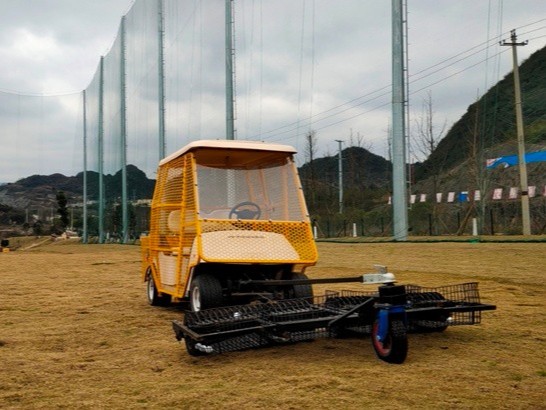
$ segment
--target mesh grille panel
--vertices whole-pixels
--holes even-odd
[[[190,267],[188,263],[184,265],[186,271],[181,272],[181,261],[186,249],[190,248],[196,235],[196,204],[194,192],[194,182],[192,172],[192,155],[187,155],[175,159],[159,168],[151,215],[150,254],[151,258],[159,268],[159,273],[162,285],[167,283],[176,285],[176,294],[181,295],[185,287],[185,282],[180,279],[187,277]]]
[[[227,220],[223,221],[217,220],[212,221],[201,221],[201,227],[202,233],[221,231],[250,231],[271,232],[283,235],[298,254],[299,259],[293,262],[306,263],[314,263],[317,259],[317,252],[316,248],[309,225],[303,222],[276,222],[254,221],[233,221]],[[237,252],[237,248],[232,251]]]
[[[200,214],[202,218],[214,218],[218,211],[225,211],[221,219],[228,219],[230,211],[238,204],[250,201],[258,205],[260,209],[260,215],[255,219],[279,221],[301,221],[306,219],[305,208],[300,201],[299,184],[297,177],[292,168],[292,164],[287,158],[280,163],[275,163],[271,166],[260,168],[220,168],[198,165],[197,170],[199,184]]]
[[[406,290],[408,298],[408,302],[414,307],[423,307],[448,304],[455,305],[461,305],[480,304],[478,285],[475,281],[469,283],[431,288],[414,285],[406,285]],[[455,312],[451,313],[449,326],[459,325],[476,324],[481,323],[481,310],[468,312]],[[445,318],[439,318],[439,320],[419,320],[417,326],[431,329],[444,327],[446,325]]]

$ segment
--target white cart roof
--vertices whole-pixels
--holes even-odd
[[[296,153],[297,151],[292,146],[280,144],[268,143],[258,141],[238,140],[198,140],[192,142],[170,155],[160,161],[159,165],[165,164],[179,157],[192,150],[201,148],[224,149],[246,150],[265,151],[277,152]]]

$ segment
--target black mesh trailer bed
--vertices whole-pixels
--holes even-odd
[[[482,311],[495,310],[496,306],[481,303],[476,282],[432,288],[413,285],[398,285],[390,284],[379,286],[377,292],[365,292],[347,291],[337,292],[327,291],[324,295],[316,297],[273,301],[248,305],[230,306],[185,313],[183,321],[173,320],[173,329],[178,340],[184,340],[189,354],[195,356],[234,351],[308,340],[324,337],[341,337],[371,335],[373,348],[380,359],[392,363],[401,363],[406,359],[408,349],[407,334],[413,332],[441,332],[450,326],[480,324]]]

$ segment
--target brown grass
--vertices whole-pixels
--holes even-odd
[[[0,409],[56,408],[208,408],[248,409],[269,408],[298,409],[352,408],[525,409],[545,408],[546,367],[545,284],[545,243],[441,243],[319,244],[321,263],[308,271],[310,276],[319,277],[352,275],[370,271],[373,263],[385,263],[401,282],[432,286],[479,280],[483,302],[498,304],[498,311],[484,313],[482,326],[454,327],[441,334],[409,335],[410,352],[404,365],[389,365],[377,359],[368,339],[326,340],[192,359],[174,337],[170,321],[183,315],[179,308],[154,308],[146,305],[144,285],[139,277],[139,250],[136,246],[55,244],[0,254]],[[348,286],[316,286],[315,293]]]

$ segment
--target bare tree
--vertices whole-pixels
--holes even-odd
[[[439,187],[439,175],[442,168],[441,164],[427,160],[436,149],[439,143],[444,136],[447,123],[447,119],[439,126],[435,123],[432,94],[428,90],[426,98],[423,99],[422,112],[418,119],[415,122],[416,135],[414,135],[413,140],[414,152],[421,161],[425,161],[424,164],[425,169],[430,176],[432,184],[432,196],[437,194]],[[432,217],[436,220],[437,208],[434,204],[432,208]]]
[[[354,133],[353,135],[353,130],[351,128],[349,139],[349,147],[357,147],[365,149],[369,151],[373,148],[373,144],[371,142],[365,143],[365,139],[363,135],[361,135],[360,132],[357,132],[355,137]]]
[[[427,97],[423,99],[422,112],[418,119],[415,121],[416,129],[416,134],[414,137],[415,151],[420,156],[419,160],[426,160],[436,149],[446,130],[447,121],[446,119],[440,127],[435,123],[434,118],[433,101],[431,92],[427,91]]]
[[[469,141],[469,155],[468,174],[468,178],[472,185],[476,187],[480,192],[479,205],[475,203],[476,199],[476,193],[471,196],[472,208],[475,208],[474,214],[476,215],[478,223],[478,231],[483,233],[485,214],[486,214],[487,198],[484,194],[488,189],[490,182],[484,167],[484,154],[482,144],[482,139],[479,131],[480,125],[480,100],[477,95],[474,107],[473,124],[469,124],[468,131],[472,138]]]

